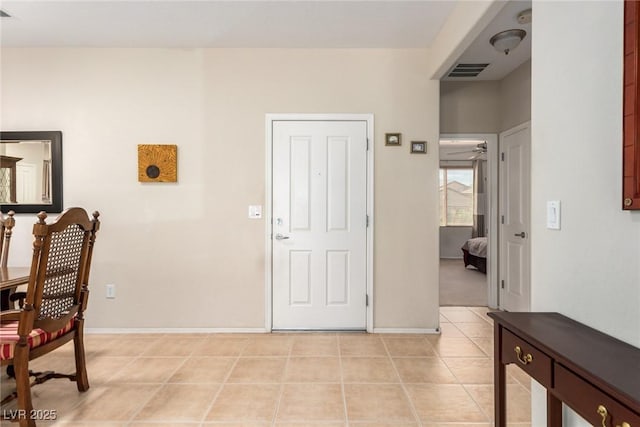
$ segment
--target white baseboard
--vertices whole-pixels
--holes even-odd
[[[227,333],[231,334],[236,333],[268,333],[267,329],[261,328],[85,328],[85,333],[88,334],[194,334],[201,333],[205,334],[218,333]]]
[[[441,332],[439,328],[374,328],[373,331],[374,333],[405,334],[440,334]]]
[[[264,334],[271,332],[263,328],[85,328],[85,334],[178,334],[195,334],[199,333],[208,334],[216,333],[221,334],[247,333]],[[440,334],[440,328],[374,328],[372,333],[391,334]]]

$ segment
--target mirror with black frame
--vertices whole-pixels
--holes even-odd
[[[63,202],[62,187],[62,131],[0,131],[0,201],[1,211],[5,213],[11,210],[17,213],[36,213],[43,211],[50,213],[57,213],[62,211]]]

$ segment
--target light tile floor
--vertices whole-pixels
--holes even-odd
[[[493,419],[493,329],[485,307],[441,307],[441,335],[360,334],[356,333],[256,334],[120,335],[87,335],[86,340],[90,391],[78,394],[74,384],[63,379],[50,381],[33,389],[35,409],[56,412],[56,422],[38,422],[39,426],[133,427],[256,426],[357,426],[490,427]],[[527,375],[510,365],[508,372],[508,420],[511,426],[530,427],[530,381]],[[73,370],[72,345],[68,345],[32,363],[34,370],[54,369],[69,372]],[[3,392],[12,385],[10,380],[3,374]],[[7,406],[5,413],[16,406]]]

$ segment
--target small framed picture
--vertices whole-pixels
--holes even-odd
[[[411,141],[411,153],[419,153],[426,154],[426,141]]]
[[[401,144],[401,133],[386,133],[385,136],[385,145],[390,146],[400,146]]]

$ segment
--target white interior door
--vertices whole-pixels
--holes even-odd
[[[36,183],[36,168],[34,164],[16,164],[16,196],[19,203],[35,204],[42,203],[41,199],[37,199],[39,195],[36,191],[37,184]]]
[[[272,329],[366,329],[366,302],[367,152],[367,121],[273,121],[272,242]]]
[[[500,300],[500,308],[509,311],[530,311],[530,163],[530,151],[531,139],[530,122],[512,129],[500,134],[500,181],[499,185],[501,221],[500,234],[500,277],[501,281]]]

